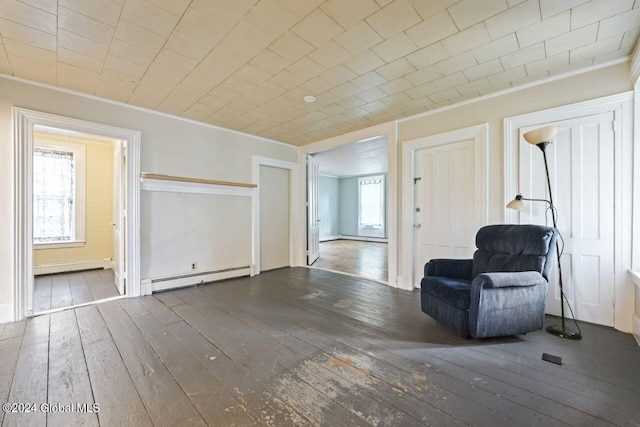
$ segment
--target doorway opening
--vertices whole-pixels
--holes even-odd
[[[125,295],[125,258],[126,234],[122,230],[126,222],[126,141],[103,136],[37,125],[34,128],[32,167],[33,225],[34,316],[42,313],[117,297]]]
[[[308,242],[309,252],[307,264],[312,267],[344,273],[385,283],[389,282],[388,259],[388,207],[388,143],[387,134],[342,145],[338,147],[308,155]]]
[[[90,304],[94,301],[140,295],[139,265],[140,261],[139,237],[140,147],[141,132],[14,107],[14,158],[16,187],[15,200],[14,305],[14,321],[37,314]],[[96,146],[109,153],[109,182],[101,181],[105,188],[94,191],[118,195],[107,208],[97,209],[106,215],[110,238],[107,243],[112,246],[111,257],[63,259],[61,249],[68,249],[72,252],[91,245],[88,215],[91,211],[86,202],[94,196],[87,186],[89,174],[101,171],[98,165],[87,174],[87,166]],[[106,271],[92,273],[93,278],[79,277],[77,273],[71,273],[65,278],[60,272],[110,267],[113,275]],[[40,277],[49,274],[59,274],[40,280],[44,284],[38,306],[34,305],[36,274]],[[55,288],[54,298],[54,282],[67,282],[68,294]],[[112,280],[115,296],[109,296],[108,289]],[[71,292],[72,284],[76,287],[76,299]],[[94,290],[86,281],[95,280]]]

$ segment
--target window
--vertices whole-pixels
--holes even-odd
[[[34,244],[43,247],[55,247],[76,246],[84,242],[84,146],[66,143],[52,143],[37,139],[34,144],[33,157],[33,232]]]
[[[358,193],[359,201],[359,209],[358,213],[359,229],[366,234],[384,236],[385,201],[384,192],[384,176],[379,176],[363,177],[358,179],[359,187]]]

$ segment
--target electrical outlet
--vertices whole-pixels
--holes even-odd
[[[196,262],[192,262],[191,265],[191,270],[196,270],[197,268],[197,264]]]

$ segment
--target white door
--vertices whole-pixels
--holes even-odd
[[[564,291],[577,319],[613,327],[614,319],[615,276],[614,269],[614,114],[610,112],[552,123],[547,123],[520,129],[520,135],[529,130],[549,125],[559,125],[560,131],[554,142],[546,148],[553,194],[553,202],[557,209],[558,226],[564,242],[564,250],[561,259]],[[520,138],[520,189],[524,197],[549,199],[541,150]],[[519,222],[552,225],[551,215],[545,211],[546,203],[528,202],[526,210],[521,213]],[[555,263],[546,303],[546,313],[560,315],[560,295]],[[560,246],[562,252],[562,240]]]
[[[308,184],[307,195],[307,207],[308,229],[308,265],[312,265],[319,257],[320,252],[319,243],[319,225],[320,221],[318,217],[318,203],[319,181],[319,164],[314,161],[313,157],[310,154],[307,158],[307,180]]]
[[[124,254],[125,242],[125,204],[126,180],[123,174],[126,170],[123,143],[119,142],[114,144],[113,165],[114,165],[113,182],[113,210],[112,217],[113,251],[114,272],[115,284],[120,294],[123,295],[125,291],[125,258]]]
[[[471,258],[475,250],[475,235],[481,224],[480,199],[479,188],[477,184],[475,142],[474,138],[416,151],[414,167],[414,210],[414,229],[415,259],[414,286],[419,288],[425,264],[431,259],[438,258]]]
[[[260,186],[259,190],[260,196],[260,271],[264,271],[289,266],[290,262],[290,175],[289,170],[275,167],[260,165]]]

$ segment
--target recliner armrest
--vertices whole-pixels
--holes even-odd
[[[478,275],[472,282],[472,287],[495,288],[518,287],[534,286],[542,283],[546,283],[546,279],[538,272],[532,271],[526,271],[522,272],[506,272],[484,273]]]
[[[435,276],[446,277],[456,279],[471,280],[472,272],[473,260],[469,259],[432,259],[424,266],[424,276]]]

